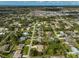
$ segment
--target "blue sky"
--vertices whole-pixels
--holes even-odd
[[[77,1],[0,1],[0,6],[79,6],[79,2]]]

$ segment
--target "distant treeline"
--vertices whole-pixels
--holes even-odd
[[[13,14],[17,14],[16,13],[18,14],[22,14],[30,12],[28,11],[30,10],[25,11],[21,10],[0,10],[0,14],[11,14],[9,13]]]

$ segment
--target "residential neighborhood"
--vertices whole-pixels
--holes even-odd
[[[0,7],[0,58],[79,58],[79,11],[78,13],[79,9],[79,8],[73,7],[61,7],[63,8],[59,7],[58,8],[56,7],[4,7]]]

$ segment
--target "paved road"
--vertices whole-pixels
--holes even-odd
[[[35,23],[33,29],[31,40],[28,52],[28,57],[30,57],[30,53],[32,44],[34,39],[35,30],[37,23]]]
[[[0,44],[1,45],[6,42],[7,39],[14,31],[10,32],[6,37],[6,38],[1,41]]]

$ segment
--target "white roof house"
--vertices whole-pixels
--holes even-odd
[[[0,35],[4,35],[6,33],[0,32]]]
[[[26,37],[20,37],[20,41],[22,41],[26,39]]]
[[[28,32],[23,32],[23,36],[24,34],[25,36],[29,34]]]
[[[68,52],[68,54],[79,54],[79,50],[71,45],[71,48],[72,52]]]

